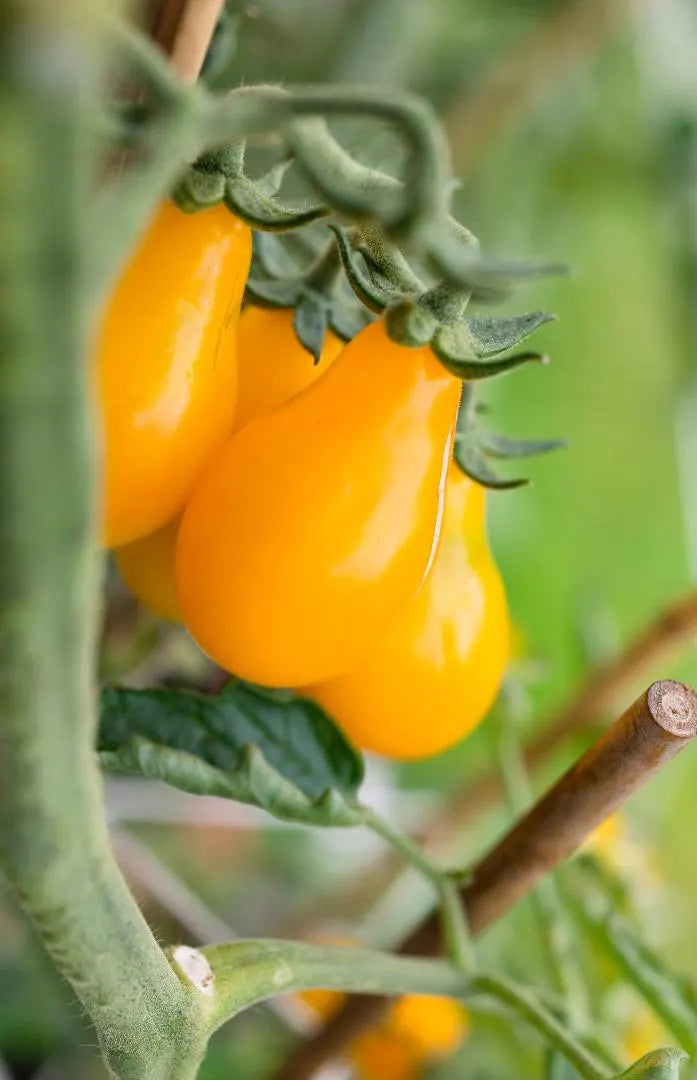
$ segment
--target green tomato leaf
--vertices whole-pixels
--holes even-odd
[[[636,1062],[627,1070],[619,1075],[615,1080],[678,1080],[682,1063],[689,1059],[685,1053],[674,1048],[663,1048],[651,1052]]]
[[[217,795],[260,807],[282,820],[321,825],[357,825],[362,821],[356,795],[363,778],[363,761],[319,706],[288,691],[271,691],[235,681],[214,698],[166,689],[107,688],[102,694],[98,748],[103,766],[109,770],[133,773],[160,780],[195,794]]]

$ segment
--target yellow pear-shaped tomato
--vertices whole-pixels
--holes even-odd
[[[142,605],[162,618],[178,622],[182,621],[174,580],[174,555],[176,539],[181,518],[178,516],[160,529],[125,546],[115,549],[113,554],[123,580]]]
[[[392,622],[386,635],[370,647],[353,670],[343,676],[308,688],[307,693],[325,707],[357,746],[400,760],[416,759],[439,752],[457,742],[483,718],[498,690],[508,658],[509,623],[502,581],[488,551],[484,527],[484,490],[464,476],[453,463],[448,474],[444,520],[440,544],[430,575],[418,592]]]
[[[222,205],[194,214],[184,214],[168,201],[160,207],[135,253],[124,270],[107,307],[99,333],[96,356],[103,439],[103,529],[106,546],[125,544],[160,527],[180,511],[206,458],[228,437],[234,417],[237,379],[235,336],[239,309],[251,257],[251,232]]]
[[[237,407],[232,427],[235,431],[254,416],[262,415],[288,400],[323,373],[337,356],[343,344],[332,332],[327,333],[319,364],[314,364],[312,356],[300,345],[294,332],[291,310],[248,307],[239,319],[237,344],[238,380]],[[144,606],[163,618],[182,621],[174,580],[174,551],[180,520],[178,516],[161,528],[114,551],[115,558],[126,584]]]
[[[300,344],[293,327],[293,309],[265,309],[250,304],[243,312],[238,323],[238,389],[235,428],[239,429],[250,420],[267,412],[288,401],[323,374],[343,348],[343,343],[331,330],[327,332],[319,362],[315,364],[313,356]]]
[[[298,686],[347,671],[421,584],[429,566],[442,508],[445,469],[461,387],[427,348],[407,349],[390,340],[380,320],[357,335],[320,379],[288,403],[238,431],[202,473],[184,514],[176,551],[177,594],[187,625],[203,649],[222,666],[242,677],[267,686]]]

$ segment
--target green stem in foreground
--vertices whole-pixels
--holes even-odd
[[[365,825],[382,838],[395,850],[401,854],[433,887],[438,897],[445,949],[448,957],[455,965],[467,970],[473,970],[475,963],[474,947],[467,922],[466,914],[456,885],[452,878],[433,864],[423,850],[407,836],[396,830],[387,822],[368,808],[361,807]]]
[[[92,314],[86,299],[86,249],[96,239],[86,234],[83,209],[89,188],[87,136],[95,92],[96,44],[90,40],[83,3],[44,6],[41,0],[22,0],[0,19],[0,111],[3,146],[0,162],[0,705],[0,863],[61,973],[65,976],[94,1024],[113,1075],[125,1080],[191,1080],[204,1051],[201,996],[177,977],[146,925],[114,862],[105,827],[100,778],[93,750],[95,711],[93,679],[98,563],[95,552],[91,412],[86,373]]]
[[[473,995],[486,995],[497,999],[532,1027],[572,1065],[584,1080],[607,1080],[609,1073],[530,991],[497,976],[479,972],[471,974],[445,961],[417,958],[349,947],[326,947],[305,943],[274,940],[246,940],[208,947],[200,951],[213,972],[210,1021],[216,1027],[245,1008],[277,995],[318,988],[355,993],[390,995],[409,993],[447,996],[464,1000]]]
[[[570,1020],[576,1028],[587,1028],[590,1011],[585,983],[579,968],[572,923],[553,875],[541,881],[531,895],[533,909],[547,952],[552,975],[558,990],[563,996]],[[521,751],[516,725],[527,708],[528,698],[522,685],[509,682],[506,687],[506,705],[509,715],[499,715],[493,721],[493,740],[506,800],[512,814],[517,816],[527,811],[532,802],[532,791]]]
[[[570,1062],[584,1080],[607,1080],[609,1073],[598,1060],[569,1033],[553,1014],[543,1007],[527,989],[516,985],[501,977],[480,973],[473,980],[479,992],[488,993],[507,1004],[523,1019],[536,1029],[540,1035]]]

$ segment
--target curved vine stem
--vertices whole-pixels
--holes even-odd
[[[90,390],[85,373],[94,312],[85,300],[86,252],[91,241],[83,214],[90,169],[85,134],[90,129],[99,54],[83,4],[66,2],[56,9],[37,0],[21,0],[0,22],[0,55],[12,47],[13,63],[0,63],[0,110],[3,116],[3,153],[0,157],[0,432],[0,519],[0,863],[52,957],[94,1023],[112,1074],[124,1080],[191,1080],[204,1051],[202,1005],[192,988],[185,987],[156,943],[113,861],[104,819],[100,778],[92,748],[95,717],[93,680],[99,562],[93,535],[95,512]]]
[[[473,944],[467,923],[466,915],[455,881],[447,874],[438,869],[418,845],[407,836],[396,830],[387,822],[368,808],[361,807],[365,825],[382,838],[396,851],[400,853],[433,887],[438,901],[446,955],[455,964],[465,970],[472,971],[475,963]]]
[[[215,1027],[243,1009],[276,995],[316,988],[381,995],[411,993],[454,997],[464,1000],[473,995],[487,995],[506,1005],[559,1051],[585,1080],[607,1080],[609,1073],[528,989],[485,972],[469,973],[455,965],[441,961],[395,955],[350,947],[326,947],[313,944],[272,940],[247,940],[208,947],[200,951],[211,971],[211,1024]]]

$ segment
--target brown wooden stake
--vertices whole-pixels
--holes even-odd
[[[624,651],[593,671],[571,700],[548,719],[524,751],[526,765],[531,771],[563,745],[568,738],[599,722],[622,694],[633,690],[639,680],[672,654],[697,634],[697,592],[692,592],[670,605],[632,641]],[[459,831],[467,821],[500,798],[501,786],[496,774],[491,772],[472,782],[448,808],[447,817],[433,832],[451,835],[456,827]]]
[[[170,59],[170,65],[185,82],[193,84],[197,80],[216,26],[224,5],[224,0],[156,0],[150,4],[149,33]]]
[[[652,684],[576,763],[487,854],[474,869],[461,894],[472,932],[478,935],[535,887],[541,878],[574,852],[595,828],[676,754],[697,734],[697,693],[675,681],[663,681]],[[345,1006],[317,1036],[300,1045],[278,1073],[274,1080],[309,1080],[323,1063],[340,1053],[346,1044],[380,1016],[387,999],[358,995],[350,998]],[[439,950],[439,920],[434,913],[419,926],[401,946],[400,952],[431,956]]]

